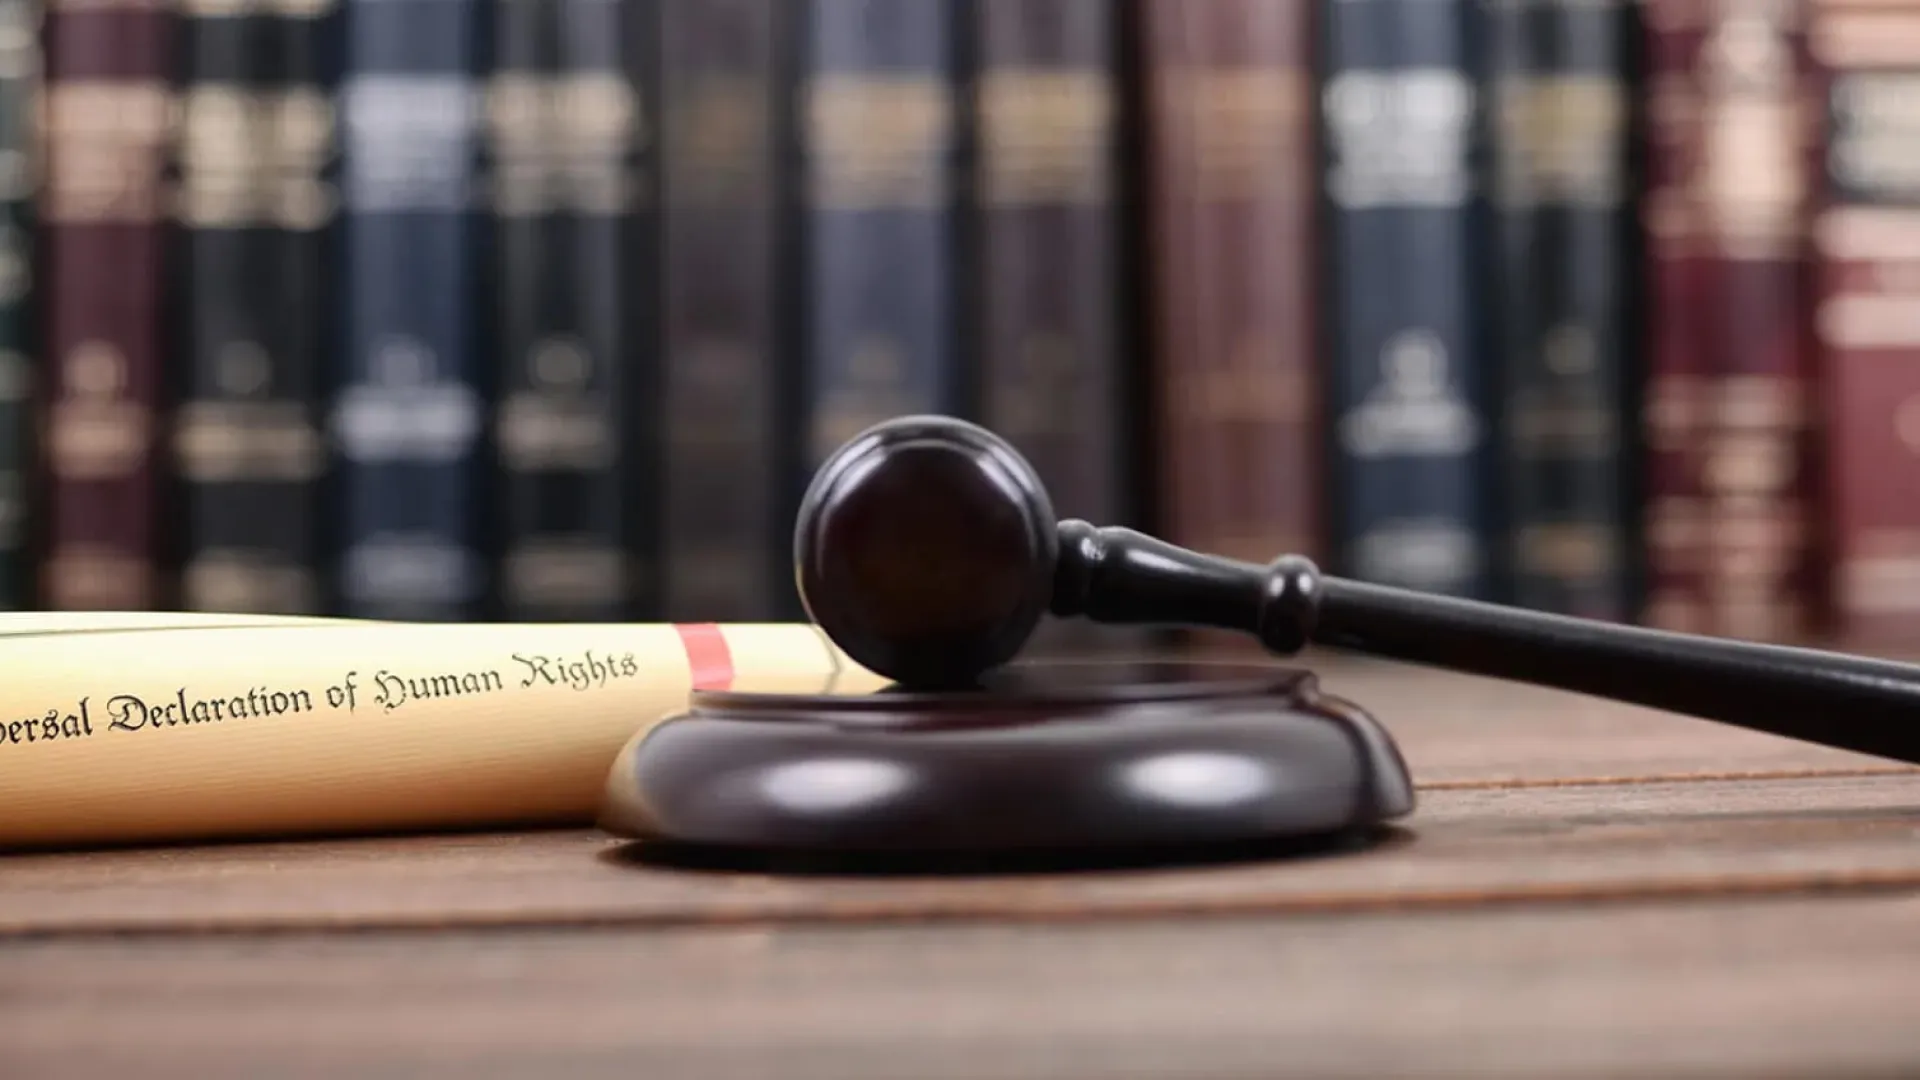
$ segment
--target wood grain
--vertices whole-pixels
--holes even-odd
[[[1353,658],[1316,657],[1325,688],[1363,704],[1395,732],[1423,790],[1416,816],[1374,848],[1330,854],[1100,872],[881,877],[782,875],[649,865],[597,830],[347,839],[18,855],[0,858],[0,1077],[434,1076],[914,1078],[1364,1076],[1912,1076],[1920,1067],[1920,779],[1913,768],[1567,694]]]
[[[1769,1077],[1908,1075],[1920,1055],[1920,899],[1899,897],[1588,908],[1056,925],[532,931],[0,942],[0,1074],[15,1080],[79,1077],[652,1077],[970,1080],[1306,1076],[1554,1076]]]
[[[771,875],[651,866],[629,857],[641,849],[590,831],[288,843],[18,857],[7,862],[0,898],[0,933],[21,934],[277,927],[514,925],[615,923],[663,926],[742,922],[845,922],[932,918],[1081,919],[1256,912],[1333,911],[1920,887],[1920,778],[1896,776],[1601,786],[1552,786],[1432,791],[1406,829],[1373,849],[1332,855],[1094,873],[990,874],[905,877]]]

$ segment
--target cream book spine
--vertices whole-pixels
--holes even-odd
[[[886,682],[852,662],[815,627],[804,624],[421,624],[271,617],[230,620],[160,615],[42,617],[0,627],[0,849],[543,824],[592,824],[608,771],[626,742],[686,707],[695,687],[806,693],[864,693]]]

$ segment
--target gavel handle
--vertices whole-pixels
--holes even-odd
[[[1373,655],[1607,698],[1814,743],[1920,764],[1920,666],[1804,648],[1745,642],[1599,622],[1322,576],[1313,640]]]
[[[1321,575],[1309,560],[1286,556],[1264,566],[1192,552],[1129,529],[1062,522],[1052,613],[1112,623],[1171,623],[1249,632],[1271,651],[1285,656],[1312,642],[1386,658],[1595,696],[1904,762],[1920,763],[1920,666],[1804,648],[1746,642],[1593,621]]]

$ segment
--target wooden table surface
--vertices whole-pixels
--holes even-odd
[[[422,1076],[899,1078],[1357,1076],[1920,1076],[1920,770],[1694,721],[1541,690],[1381,663],[1335,660],[1321,666],[1323,685],[1366,706],[1394,731],[1421,787],[1418,812],[1375,847],[1306,857],[1113,871],[925,877],[787,876],[651,866],[628,845],[591,830],[287,842],[15,856],[0,860],[0,1077]]]

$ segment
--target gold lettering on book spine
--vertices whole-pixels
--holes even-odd
[[[1552,327],[1542,338],[1535,375],[1541,380],[1516,392],[1508,404],[1509,420],[1508,444],[1522,458],[1606,458],[1619,450],[1618,413],[1595,378],[1599,370],[1599,345],[1594,328],[1575,322]]]
[[[504,467],[519,472],[598,472],[615,464],[618,434],[609,415],[605,384],[594,379],[595,359],[584,342],[565,336],[545,339],[537,343],[527,358],[523,385],[506,396],[500,407],[498,419],[499,447]]]
[[[265,225],[306,232],[323,226],[337,211],[337,194],[321,176],[334,144],[334,117],[331,103],[317,90],[302,87],[276,94],[235,85],[198,84],[181,94],[179,147],[180,179],[174,195],[174,213],[183,224],[200,230]]]
[[[43,567],[44,584],[51,606],[62,609],[141,610],[151,606],[154,598],[153,568],[147,560],[124,550],[106,545],[69,543],[50,553]]]
[[[942,205],[950,196],[949,153],[954,124],[952,95],[943,81],[909,76],[834,75],[816,77],[806,88],[805,113],[810,201],[818,208],[856,209],[880,206],[929,207]]]
[[[624,214],[651,196],[640,186],[632,155],[650,130],[633,86],[617,71],[584,71],[557,77],[543,72],[507,71],[496,74],[486,88],[485,107],[494,209],[505,216],[531,216],[566,211],[603,216]]]
[[[563,203],[580,213],[614,216],[650,202],[653,194],[642,184],[642,176],[632,166],[631,153],[651,136],[651,123],[633,86],[618,72],[578,72],[558,80],[555,85],[559,166],[565,194]]]
[[[120,222],[147,223],[161,218],[161,179],[166,145],[174,127],[174,103],[169,86],[162,82],[73,79],[54,82],[45,88],[38,133],[46,149],[46,168],[39,212],[50,223]]]
[[[545,76],[524,71],[505,71],[495,74],[486,89],[486,116],[494,210],[500,215],[511,217],[534,215],[548,209],[547,92]]]
[[[174,208],[176,216],[191,228],[235,227],[252,221],[254,192],[250,184],[254,170],[252,156],[257,143],[249,113],[256,111],[248,93],[241,87],[203,84],[188,88],[182,96],[179,155],[182,177]]]
[[[1804,462],[1799,440],[1808,417],[1799,381],[1786,377],[1753,375],[1721,380],[1716,387],[1716,407],[1711,417],[1702,479],[1711,502],[1710,557],[1706,561],[1711,598],[1723,632],[1733,636],[1767,639],[1795,638],[1805,631],[1809,607],[1793,585],[1811,539],[1806,501],[1801,497]]]
[[[1703,414],[1704,386],[1696,376],[1676,373],[1658,373],[1649,377],[1647,382],[1644,426],[1649,450],[1660,453],[1678,453],[1687,449],[1692,433],[1697,430]]]
[[[1176,139],[1190,174],[1190,195],[1202,201],[1290,200],[1307,194],[1290,186],[1308,180],[1309,132],[1313,101],[1309,73],[1293,67],[1263,66],[1243,68],[1203,68],[1169,71],[1162,88],[1169,137]]]
[[[1627,102],[1620,80],[1599,76],[1569,78],[1518,78],[1502,80],[1495,88],[1492,102],[1502,148],[1493,196],[1504,205],[1556,204],[1609,207],[1622,200],[1625,185],[1624,160]]]
[[[1590,525],[1573,523],[1543,523],[1525,526],[1520,531],[1515,544],[1516,562],[1523,573],[1567,580],[1598,580],[1614,573],[1621,562],[1621,551],[1612,529]]]
[[[147,465],[153,421],[145,405],[128,395],[128,360],[113,343],[90,339],[79,344],[63,359],[58,397],[51,403],[48,430],[47,465],[53,476],[70,481],[114,480],[130,476]]]
[[[1806,147],[1816,131],[1816,116],[1799,70],[1792,37],[1797,25],[1797,8],[1770,0],[1754,0],[1724,11],[1710,29],[1701,53],[1703,106],[1699,131],[1704,147],[1694,180],[1709,236],[1720,256],[1737,259],[1787,259],[1795,257],[1805,231],[1802,216],[1811,191]]]
[[[1110,156],[1115,109],[1111,81],[1098,71],[991,70],[982,77],[977,93],[981,148],[980,197],[989,205],[1095,204],[1110,198],[1113,166]]]
[[[182,226],[196,231],[253,228],[308,232],[323,228],[338,212],[339,196],[324,174],[337,146],[337,119],[331,98],[316,86],[262,87],[237,83],[197,82],[184,87],[177,101],[177,179],[171,193],[171,211]],[[315,479],[323,469],[324,447],[307,403],[274,396],[274,360],[260,341],[240,339],[220,343],[216,354],[193,361],[211,366],[212,379],[203,396],[179,403],[172,427],[172,453],[180,477],[197,485],[253,481],[301,483]],[[201,552],[181,570],[184,603],[219,610],[310,611],[315,589],[304,568],[265,564],[252,552]],[[193,0],[182,14],[206,20],[260,14],[302,19],[323,13],[328,4],[288,0],[282,3]]]
[[[288,563],[263,553],[243,550],[202,549],[182,568],[182,597],[188,609],[201,611],[300,614],[316,611],[320,601],[316,577],[304,566]]]
[[[317,478],[325,467],[325,448],[307,402],[270,397],[272,362],[261,345],[248,341],[230,341],[214,358],[214,397],[184,402],[178,409],[174,425],[174,451],[181,478],[202,484],[251,480],[302,482]]]
[[[1641,85],[1653,153],[1665,162],[1662,171],[1670,174],[1651,183],[1641,197],[1640,219],[1661,256],[1682,257],[1701,239],[1702,225],[1701,193],[1691,179],[1697,170],[1701,105],[1692,71],[1655,71]]]
[[[266,119],[269,133],[265,203],[267,219],[280,227],[305,231],[321,228],[336,215],[339,205],[338,192],[324,177],[324,170],[337,148],[337,116],[331,100],[318,88],[301,87],[286,91],[271,100]]]

